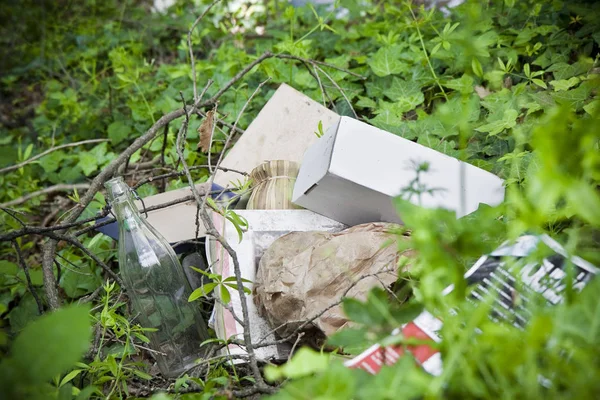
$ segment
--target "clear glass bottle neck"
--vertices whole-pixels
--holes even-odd
[[[142,219],[139,211],[137,207],[134,202],[133,196],[130,194],[126,194],[128,195],[123,195],[113,200],[111,206],[116,218],[118,222],[124,221],[128,221],[127,228],[132,228],[134,223],[136,227],[142,224]]]

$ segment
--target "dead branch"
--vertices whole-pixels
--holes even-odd
[[[19,264],[23,270],[26,278],[28,290],[29,290],[35,300],[38,307],[38,312],[40,316],[43,312],[43,304],[36,291],[32,283],[28,267],[23,256],[21,249],[17,241],[13,240],[12,242],[14,247],[17,254],[17,259]]]
[[[125,287],[120,277],[105,263],[96,255],[92,252],[82,243],[77,239],[71,236],[58,233],[54,232],[47,232],[45,235],[54,240],[59,241],[65,241],[78,248],[89,257],[93,259],[106,273],[122,287]]]
[[[18,169],[55,151],[57,151],[65,148],[74,147],[87,144],[99,143],[108,141],[108,139],[93,139],[77,142],[64,144],[59,146],[53,147],[45,151],[19,163],[18,164],[6,167],[0,169],[0,174],[7,173]]]
[[[53,272],[54,257],[57,243],[55,240],[49,239],[42,246],[42,265],[44,288],[49,307],[52,310],[57,310],[60,306],[60,301],[57,288],[57,282]]]
[[[197,191],[192,177],[184,157],[182,140],[185,136],[187,130],[189,119],[186,117],[179,131],[176,148],[188,181],[190,187],[197,203],[200,207],[199,214],[205,226],[208,235],[213,236],[225,249],[232,259],[237,282],[237,288],[241,300],[242,314],[244,325],[244,342],[249,358],[249,363],[258,388],[267,391],[270,389],[265,383],[258,367],[257,360],[253,347],[249,324],[249,319],[248,308],[238,259],[235,252],[220,233],[216,229],[213,222],[206,209],[207,196],[201,199]],[[236,126],[243,112],[256,93],[258,92],[267,81],[261,83],[243,106],[234,126]],[[214,173],[209,181],[209,188],[214,181]],[[223,157],[222,153],[216,166],[219,166]],[[184,102],[183,109],[187,116],[188,115],[187,109]],[[248,71],[254,66],[245,69]],[[255,61],[254,65],[259,64]],[[267,56],[271,53],[265,53]]]
[[[282,59],[291,59],[311,64],[312,65],[318,65],[327,67],[338,70],[363,80],[367,80],[367,77],[361,75],[344,68],[328,63],[311,59],[306,59],[301,57],[288,54],[278,54],[274,57]]]
[[[164,180],[168,178],[180,177],[185,175],[185,171],[175,171],[170,173],[160,175],[147,178],[140,181],[135,185],[133,187],[134,190],[145,184],[153,182],[159,180]],[[224,172],[232,172],[237,173],[244,176],[248,176],[248,173],[246,172],[224,167],[219,167],[218,169]],[[199,165],[197,166],[188,167],[190,171],[210,167],[207,165]]]
[[[265,60],[274,56],[274,54],[268,51],[260,56],[249,64],[242,70],[237,74],[227,83],[212,97],[206,101],[201,105],[205,106],[214,105],[219,98],[232,86],[256,66]]]
[[[9,207],[19,205],[24,203],[36,197],[40,196],[54,193],[59,192],[67,192],[78,189],[87,189],[91,186],[85,182],[80,184],[59,184],[42,189],[37,191],[12,200],[5,203],[0,204],[0,207]]]

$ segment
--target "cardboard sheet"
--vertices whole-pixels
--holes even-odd
[[[224,158],[222,166],[250,173],[254,168],[265,161],[278,160],[286,160],[300,163],[305,152],[318,139],[315,133],[321,120],[324,131],[339,121],[339,115],[285,84],[281,85],[258,114],[235,145]],[[214,182],[224,187],[231,187],[230,182],[240,180],[240,175],[233,172],[218,171]]]

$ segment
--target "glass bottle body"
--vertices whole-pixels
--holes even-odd
[[[151,348],[156,351],[155,356],[162,374],[169,377],[177,376],[204,354],[200,347],[201,343],[209,337],[206,326],[197,304],[187,302],[191,290],[180,263],[171,247],[161,235],[141,217],[129,193],[125,193],[112,200],[112,207],[119,223],[119,258],[120,272],[133,308],[133,312],[142,327],[157,329],[148,333]]]

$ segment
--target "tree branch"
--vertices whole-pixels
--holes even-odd
[[[184,157],[183,148],[185,144],[182,140],[185,136],[188,125],[186,120],[179,131],[176,148],[188,181],[190,187],[197,203],[200,207],[199,214],[205,226],[207,233],[215,238],[226,250],[232,259],[234,266],[234,270],[237,282],[237,287],[241,302],[242,314],[244,324],[244,342],[249,358],[249,363],[258,388],[267,390],[270,388],[265,384],[258,366],[256,356],[254,352],[249,324],[249,316],[247,303],[238,259],[236,253],[221,234],[216,229],[213,222],[206,209],[206,204],[207,198],[201,199],[197,191],[192,177]],[[242,108],[234,126],[236,126],[239,120],[241,115],[254,96],[268,80],[260,84]],[[209,188],[214,181],[214,173],[210,178]],[[218,166],[222,160],[223,154],[222,153],[216,166]],[[245,68],[246,72],[253,67]],[[184,103],[184,111],[188,113]],[[254,66],[259,62],[254,62]],[[267,56],[271,53],[265,53]],[[264,59],[268,58],[263,55]]]
[[[107,142],[109,139],[92,139],[73,143],[69,143],[54,147],[49,149],[26,160],[25,160],[18,164],[6,167],[0,169],[0,174],[1,174],[17,170],[22,167],[53,152],[66,148],[95,143]]]
[[[0,207],[9,207],[19,205],[24,203],[36,197],[40,196],[54,193],[59,192],[71,191],[77,189],[87,189],[91,186],[85,182],[81,184],[59,184],[45,188],[43,189],[12,200],[5,203],[0,204]]]

